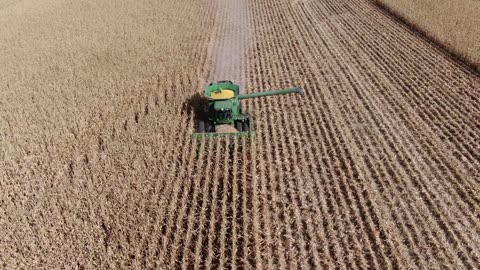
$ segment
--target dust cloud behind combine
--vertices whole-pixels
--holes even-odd
[[[208,82],[222,80],[230,80],[239,85],[241,93],[245,91],[248,82],[247,77],[248,59],[247,54],[254,41],[254,24],[252,19],[248,0],[216,0],[216,13],[215,32],[210,45],[209,53],[212,63]]]

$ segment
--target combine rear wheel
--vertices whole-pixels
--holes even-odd
[[[243,131],[243,126],[242,122],[238,121],[235,123],[235,128],[236,128],[238,132],[243,132],[244,130]]]
[[[244,122],[243,125],[243,131],[246,132],[250,132],[250,127],[248,122]]]
[[[208,121],[206,123],[206,132],[211,133],[211,132],[215,132],[215,125],[212,123],[214,122]]]

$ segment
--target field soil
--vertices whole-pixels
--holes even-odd
[[[360,268],[391,269],[480,269],[480,75],[368,0],[333,0],[151,1],[22,1],[0,6],[0,82],[0,268],[224,269],[229,268],[287,269]],[[242,138],[226,138],[192,143],[190,136],[194,131],[198,96],[211,78],[239,80],[247,92],[299,86],[305,89],[306,96],[288,95],[245,100],[244,107],[255,114],[256,141],[249,142]]]

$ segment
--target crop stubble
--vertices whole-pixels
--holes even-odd
[[[43,82],[34,71],[25,71],[22,75],[6,72],[1,81],[13,89],[22,90],[18,101],[10,91],[5,90],[1,122],[4,129],[1,196],[3,203],[1,255],[5,266],[53,267],[62,264],[90,267],[181,268],[253,267],[274,269],[317,268],[381,268],[479,268],[479,214],[479,77],[369,2],[364,0],[342,1],[218,1],[191,2],[187,1],[164,2],[160,8],[169,8],[176,30],[159,38],[142,43],[150,56],[161,58],[164,53],[156,54],[152,43],[176,56],[175,60],[162,62],[161,69],[147,56],[131,77],[131,64],[110,60],[120,68],[107,76],[101,72],[112,68],[112,63],[98,63],[99,69],[81,69],[83,73],[63,80],[56,75],[72,58],[67,55],[55,58],[60,64],[45,72],[49,77]],[[202,90],[204,78],[227,79],[218,76],[231,76],[244,82],[248,89],[267,89],[300,85],[308,94],[302,98],[291,95],[247,100],[246,105],[256,116],[257,141],[254,145],[237,138],[192,145],[189,139],[194,120],[184,102],[191,95]],[[130,50],[102,53],[128,59],[139,56],[128,54],[140,44],[129,41],[136,31],[120,28],[119,33],[131,37],[118,42]],[[126,6],[103,8],[138,12],[159,11],[148,1],[139,6],[130,1]],[[215,18],[237,12],[254,31],[250,34],[227,18]],[[237,61],[219,62],[228,50],[225,43],[239,41],[233,46]],[[14,76],[30,76],[22,85],[12,84]],[[87,6],[74,6],[89,15],[92,11]],[[36,88],[49,98],[42,99],[31,90]],[[22,96],[39,101],[20,103]],[[81,92],[85,84],[90,85],[91,91]],[[117,24],[114,17],[100,17]],[[169,19],[157,23],[171,26]],[[234,150],[226,150],[234,140]],[[53,16],[61,27],[63,20]],[[148,20],[158,16],[149,12]]]
[[[262,246],[262,259],[270,267],[290,268],[307,264],[311,266],[376,267],[416,266],[424,267],[478,267],[479,229],[478,219],[479,135],[478,74],[450,59],[433,45],[407,28],[367,1],[295,1],[253,1],[255,15],[257,46],[251,60],[252,89],[302,85],[307,89],[308,99],[282,97],[252,101],[257,114],[269,121],[257,121],[260,183],[257,188],[266,197],[259,205],[264,211],[261,219],[262,227],[271,224],[271,231],[263,237],[269,242]]]

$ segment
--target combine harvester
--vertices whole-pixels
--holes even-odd
[[[218,81],[210,84],[205,90],[204,94],[208,101],[207,105],[199,116],[197,132],[192,135],[192,139],[195,140],[203,138],[207,138],[223,136],[240,137],[245,136],[249,138],[255,137],[255,132],[253,124],[253,117],[247,113],[243,113],[240,100],[259,97],[293,93],[297,93],[303,96],[305,92],[300,88],[293,88],[254,93],[242,94],[239,93],[239,86],[234,84],[230,81]]]

